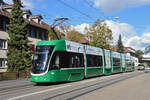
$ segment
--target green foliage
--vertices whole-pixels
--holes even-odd
[[[67,25],[63,24],[60,26],[59,27],[61,31],[61,32],[57,29],[55,27],[55,31],[56,33],[60,39],[64,39],[76,42],[80,42],[80,44],[83,37],[83,35],[77,31],[76,30],[72,30],[70,26],[71,25]],[[49,29],[49,40],[57,40],[56,36],[52,30],[53,29]]]
[[[55,35],[52,30],[53,29],[49,29],[49,33],[48,34],[49,40],[56,40],[57,39]]]
[[[148,67],[150,67],[150,62],[147,63]]]
[[[67,34],[67,40],[68,40],[81,43],[81,42],[83,35],[77,31],[75,30],[70,30],[72,31],[68,31]]]
[[[121,35],[119,35],[118,44],[117,45],[118,49],[117,47],[117,52],[122,53],[124,53],[124,47],[122,41]]]
[[[23,70],[31,66],[31,48],[28,43],[29,43],[29,41],[27,35],[27,30],[26,30],[28,23],[24,21],[23,16],[23,11],[21,10],[22,6],[22,4],[20,0],[13,0],[13,4],[14,3],[11,13],[9,26],[8,24],[7,28],[8,26],[8,32],[10,39],[9,37],[8,44],[7,60],[8,70],[6,71],[10,71]]]
[[[53,31],[51,30],[53,29],[49,29],[49,40],[57,40],[57,38]],[[60,39],[64,39],[65,38],[65,34],[61,33],[56,29],[55,30],[56,33]]]
[[[91,28],[87,31],[86,36],[89,38],[90,42],[89,40],[89,45],[90,45],[106,49],[111,49],[111,46],[109,45],[111,45],[113,41],[112,42],[113,38],[112,35],[112,31],[111,31],[104,22],[102,25],[99,19],[90,27]]]
[[[135,52],[138,57],[140,63],[142,63],[142,58],[144,57],[142,57],[144,53],[142,52],[144,51],[138,50]]]

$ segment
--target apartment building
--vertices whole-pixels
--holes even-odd
[[[41,40],[48,40],[48,30],[50,27],[49,25],[42,21],[43,17],[40,15],[33,15],[31,11],[29,9],[27,10],[23,10],[24,16],[23,16],[26,21],[29,22],[28,29],[27,28],[28,37],[31,42],[30,44],[32,45],[33,50],[34,50],[36,43]],[[0,72],[5,72],[7,69],[6,63],[7,53],[8,44],[7,42],[9,38],[9,36],[7,32],[7,24],[9,24],[9,18],[13,5],[10,5],[3,2],[3,0],[1,0],[0,3]]]

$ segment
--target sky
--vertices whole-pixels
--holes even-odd
[[[116,45],[118,38],[119,34],[123,35],[122,36],[122,39],[124,46],[129,46],[137,50],[142,50],[149,45],[150,45],[150,12],[149,14],[150,8],[150,0],[22,0],[23,3],[27,9],[31,9],[34,15],[35,14],[40,14],[42,15],[44,19],[43,20],[49,24],[51,25],[52,24],[54,19],[56,18],[63,17],[68,18],[70,19],[64,23],[70,24],[78,31],[84,34],[84,29],[85,27],[89,27],[93,24],[96,19],[105,20],[105,22],[109,28],[113,31],[114,44],[112,45]],[[10,0],[3,0],[8,3],[12,3],[12,1]]]

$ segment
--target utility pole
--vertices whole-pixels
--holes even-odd
[[[54,21],[52,25],[51,26],[52,31],[55,35],[58,41],[59,39],[60,41],[60,39],[57,34],[55,30],[55,27],[59,25],[65,21],[70,19],[66,18],[57,18],[55,19],[54,20]]]

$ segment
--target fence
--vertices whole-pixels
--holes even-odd
[[[18,71],[16,72],[0,72],[0,81],[5,80],[10,80],[22,78],[29,78],[30,76],[30,71]]]

